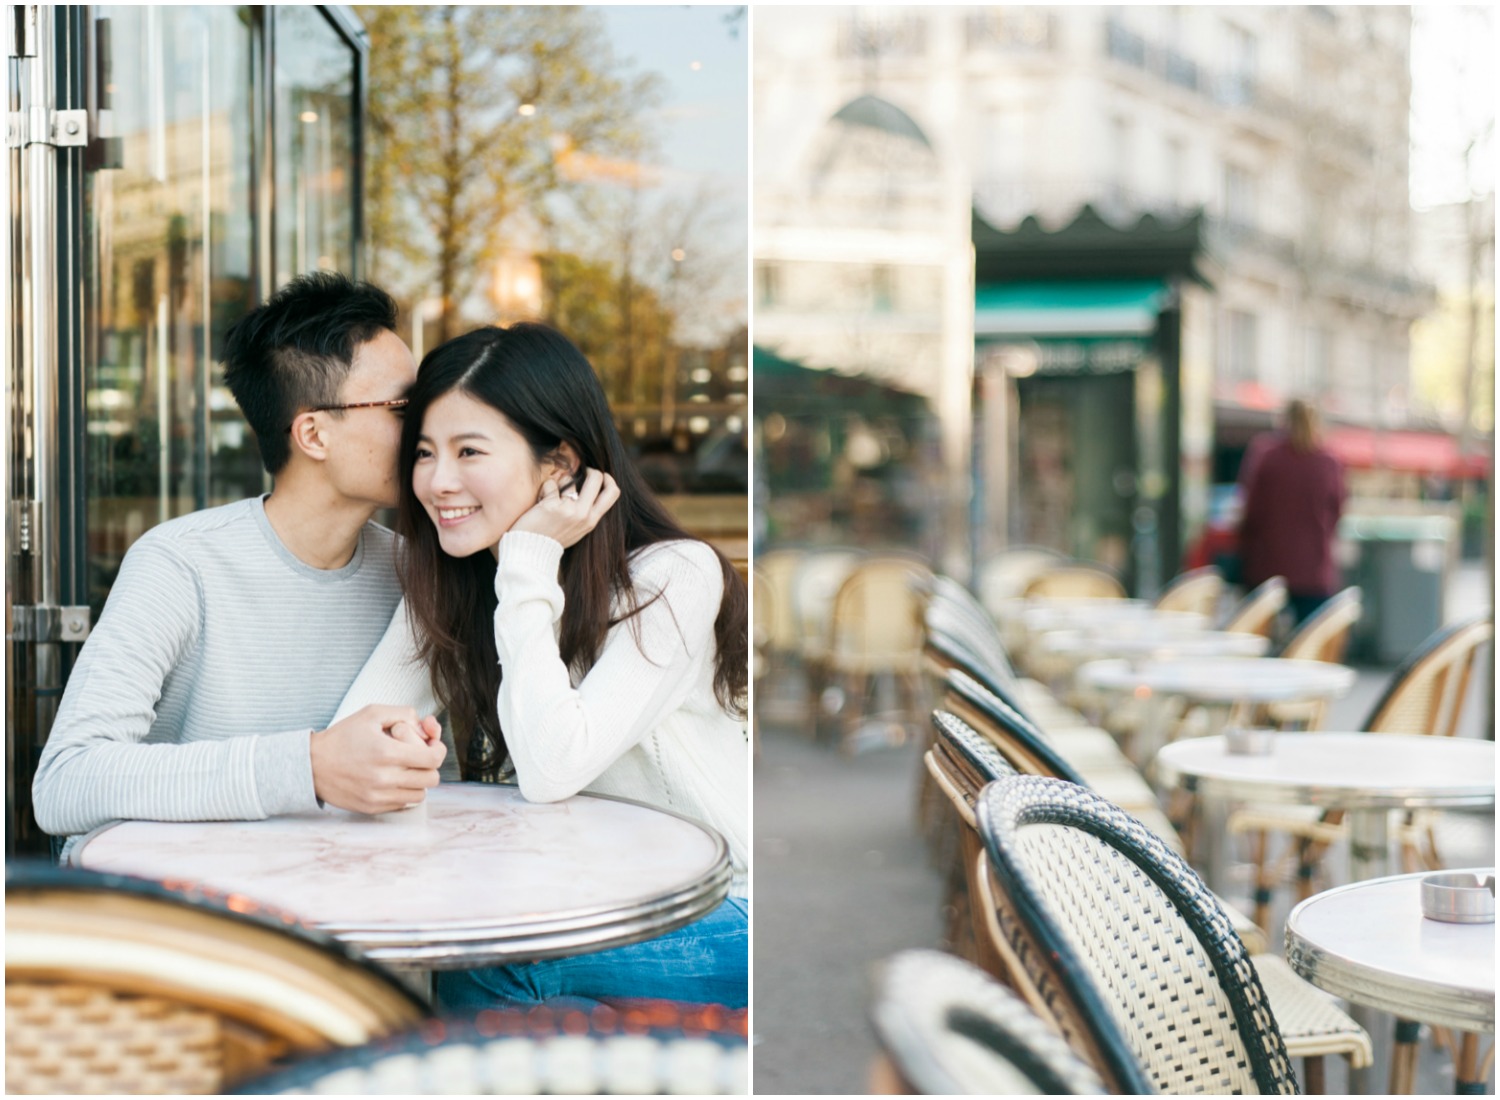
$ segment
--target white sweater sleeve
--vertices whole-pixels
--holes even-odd
[[[404,598],[397,606],[386,632],[344,697],[330,725],[342,720],[365,706],[374,704],[412,707],[420,717],[438,714],[439,708],[433,691],[428,667],[418,656]],[[442,734],[447,753],[440,769],[440,777],[447,782],[460,779],[460,769],[451,729],[444,722]]]
[[[498,715],[522,794],[530,801],[555,802],[581,791],[682,704],[715,651],[713,629],[722,596],[723,579],[717,559],[705,544],[685,540],[647,548],[633,563],[632,574],[642,611],[611,630],[596,662],[576,689],[560,656],[554,628],[563,611],[563,593],[557,578],[562,548],[555,540],[528,532],[510,532],[501,539],[496,580],[496,642],[503,673],[498,699]]]

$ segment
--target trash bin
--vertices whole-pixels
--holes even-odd
[[[1339,535],[1344,544],[1346,583],[1360,586],[1363,596],[1363,613],[1352,638],[1351,657],[1379,665],[1396,665],[1442,625],[1453,522],[1450,517],[1429,515],[1349,515],[1340,522]]]

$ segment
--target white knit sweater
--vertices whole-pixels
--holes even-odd
[[[652,545],[632,557],[631,573],[640,605],[655,600],[632,618],[610,630],[596,664],[576,683],[559,655],[558,630],[565,599],[557,577],[563,548],[556,540],[528,532],[510,532],[501,539],[495,585],[499,602],[495,616],[497,649],[503,673],[498,700],[498,714],[522,794],[530,801],[555,802],[582,791],[624,797],[683,814],[715,828],[728,842],[734,869],[733,895],[747,895],[749,758],[743,723],[719,707],[713,688],[716,649],[713,630],[724,588],[719,561],[706,544],[690,539]],[[369,703],[412,696],[427,672],[414,658],[415,648],[404,604],[338,711],[341,717]]]

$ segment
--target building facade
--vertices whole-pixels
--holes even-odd
[[[1168,226],[1202,214],[1201,279],[1169,286],[1181,314],[1172,339],[1180,341],[1180,410],[1179,480],[1174,542],[1190,537],[1205,515],[1210,484],[1233,480],[1244,446],[1293,395],[1313,397],[1331,420],[1365,431],[1398,430],[1407,417],[1411,323],[1430,306],[1430,293],[1414,278],[1407,177],[1410,11],[1401,7],[1019,7],[997,8],[769,9],[759,14],[756,63],[757,195],[763,170],[789,178],[809,170],[817,127],[860,95],[896,105],[931,141],[944,179],[967,180],[974,212],[1002,235],[1032,223],[1049,232],[1072,225],[1086,207],[1116,229],[1132,229],[1147,217]],[[761,248],[763,209],[757,202],[757,278],[790,290],[798,279],[790,252]],[[980,485],[977,494],[1013,511],[1019,440],[1000,444],[1015,459],[978,467],[1012,482],[1010,488]],[[786,339],[780,315],[797,312],[790,301],[763,303],[757,314],[757,337]],[[1000,543],[1026,524],[999,524],[992,513],[975,547]],[[1080,257],[1073,277],[1082,281],[1112,272],[1113,259]],[[1108,470],[1074,470],[1074,479],[1116,479],[1127,496],[1146,469],[1117,480]],[[981,430],[1000,433],[1014,416],[996,415]],[[1150,421],[1134,415],[1121,432],[1138,434]],[[1057,548],[1084,555],[1097,550],[1076,541]]]

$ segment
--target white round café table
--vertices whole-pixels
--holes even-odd
[[[1164,746],[1156,756],[1156,774],[1163,783],[1179,785],[1212,802],[1248,801],[1292,804],[1347,811],[1350,833],[1350,879],[1357,882],[1388,874],[1388,816],[1391,809],[1493,807],[1495,800],[1495,747],[1493,741],[1409,735],[1320,731],[1274,734],[1272,752],[1258,756],[1229,754],[1222,736],[1183,740]],[[1220,843],[1209,843],[1208,882],[1222,881],[1219,864]]]
[[[196,885],[239,895],[284,910],[390,966],[424,970],[468,968],[581,954],[651,939],[705,916],[728,894],[731,872],[726,842],[715,831],[683,817],[625,800],[582,794],[557,803],[527,803],[513,786],[455,782],[431,789],[423,806],[393,814],[364,816],[338,810],[245,822],[170,823],[135,821],[109,825],[86,836],[72,860],[86,868]]]
[[[1288,918],[1285,935],[1287,964],[1313,984],[1366,1010],[1388,1012],[1396,1017],[1470,1033],[1495,1033],[1495,924],[1448,924],[1423,917],[1419,883],[1430,871],[1358,882],[1326,891],[1296,905]],[[1476,1070],[1477,1040],[1468,1039],[1458,1068],[1460,1081],[1482,1086],[1482,1074]],[[1410,1091],[1411,1064],[1393,1063],[1391,1090]],[[1494,875],[1493,868],[1468,869],[1481,880]],[[1374,1020],[1361,1021],[1368,1030]]]
[[[1206,629],[1209,623],[1208,617],[1193,611],[1159,611],[1151,604],[1133,600],[1053,600],[1041,605],[1035,602],[1020,614],[1020,623],[1029,635],[1064,629],[1089,628],[1107,628],[1124,632],[1135,630],[1164,632],[1173,631],[1179,632]]]
[[[1036,643],[1040,651],[1076,659],[1081,663],[1094,660],[1121,659],[1134,662],[1209,657],[1261,657],[1268,651],[1270,643],[1264,636],[1246,633],[1205,630],[1180,630],[1120,631],[1105,629],[1058,631],[1047,634]]]
[[[1165,660],[1132,661],[1123,659],[1088,662],[1078,668],[1075,679],[1081,688],[1136,697],[1146,705],[1141,727],[1140,759],[1150,761],[1166,739],[1169,700],[1178,699],[1200,706],[1207,715],[1210,735],[1223,730],[1235,705],[1326,700],[1347,693],[1357,679],[1353,669],[1326,662],[1275,658],[1213,657],[1181,657]]]

